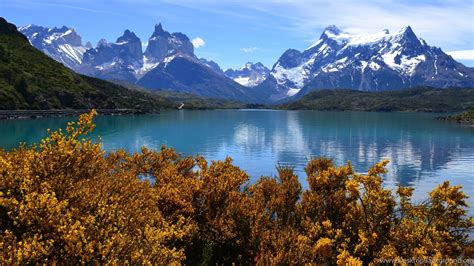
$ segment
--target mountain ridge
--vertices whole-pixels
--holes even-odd
[[[139,85],[152,90],[161,89],[194,94],[209,97],[217,97],[250,102],[271,103],[297,100],[314,90],[333,88],[344,88],[365,91],[381,91],[402,89],[421,85],[444,88],[449,87],[470,87],[474,85],[474,69],[464,66],[438,48],[427,44],[424,40],[417,37],[411,26],[404,26],[399,31],[391,33],[387,30],[369,34],[357,34],[346,32],[333,25],[328,26],[321,34],[319,40],[304,50],[288,49],[283,53],[270,70],[262,65],[250,63],[239,69],[223,71],[216,62],[197,57],[190,39],[184,34],[179,32],[171,33],[163,29],[162,23],[157,23],[148,41],[147,49],[142,50],[140,39],[131,30],[125,30],[115,43],[110,43],[104,40],[100,41],[96,48],[90,48],[83,52],[83,63],[70,67],[80,73],[108,80],[119,79]],[[48,53],[43,41],[37,48],[54,58],[54,54]],[[28,32],[30,42],[34,43],[33,32]],[[70,28],[62,27],[62,32],[68,32]],[[176,66],[187,67],[177,71]],[[57,38],[59,43],[65,38]],[[59,62],[67,61],[55,58]],[[196,83],[188,82],[195,79]],[[55,32],[49,28],[48,32]],[[183,75],[186,71],[189,76]]]

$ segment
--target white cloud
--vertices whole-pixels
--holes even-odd
[[[247,53],[252,53],[256,51],[257,49],[257,47],[249,47],[245,48],[241,48],[240,51]]]
[[[196,49],[201,47],[205,45],[205,41],[201,38],[199,37],[197,37],[193,39],[192,42],[193,45]]]
[[[450,55],[455,59],[460,60],[474,60],[474,50],[460,50],[458,51],[453,51],[445,52]]]

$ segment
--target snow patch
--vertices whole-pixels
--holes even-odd
[[[101,65],[95,66],[96,69],[101,70],[107,70],[112,68],[116,65],[116,61],[114,60],[115,61],[105,63]]]
[[[425,61],[426,59],[425,55],[420,55],[413,57],[410,58],[404,55],[400,57],[400,62],[399,64],[395,62],[395,58],[400,55],[400,52],[393,52],[391,53],[387,53],[382,55],[383,60],[385,64],[394,70],[400,73],[411,75],[413,75],[416,68],[418,64]]]
[[[305,68],[305,64],[297,67],[287,69],[283,67],[278,63],[275,67],[273,72],[271,74],[276,80],[279,85],[284,85],[287,81],[291,81],[296,87],[300,89],[305,85],[305,81],[307,80],[308,76],[308,72]]]
[[[320,44],[320,43],[324,40],[320,39],[319,40],[307,48],[306,50],[309,50],[315,47]]]
[[[142,61],[143,59],[143,65],[140,67],[135,69],[135,74],[138,78],[143,76],[151,70],[158,66],[160,62],[156,62],[150,59],[144,55]]]
[[[397,34],[391,34],[385,30],[380,32],[372,34],[353,34],[345,32],[342,32],[338,34],[335,34],[331,32],[325,32],[328,38],[335,40],[339,45],[355,46],[370,45],[386,40],[390,39]]]
[[[381,67],[380,65],[374,62],[371,62],[368,64],[369,68],[370,68],[375,71],[379,70]]]
[[[234,79],[234,81],[244,86],[248,86],[252,83],[251,82],[249,77],[238,77]]]
[[[82,62],[83,56],[86,51],[86,48],[81,46],[78,47],[74,47],[69,44],[62,44],[58,46],[58,52],[67,55],[65,56],[76,62],[79,64],[83,63]]]
[[[287,95],[289,97],[296,95],[301,89],[293,88],[292,88],[288,90]]]

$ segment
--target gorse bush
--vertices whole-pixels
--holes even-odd
[[[198,264],[232,263],[247,264],[287,264],[320,263],[356,264],[380,262],[384,259],[419,258],[471,258],[474,249],[469,234],[474,224],[473,219],[467,216],[466,196],[459,187],[445,182],[430,193],[426,201],[415,205],[411,199],[413,189],[400,186],[396,192],[383,188],[381,176],[385,171],[386,161],[376,164],[365,174],[356,173],[349,163],[341,167],[334,166],[331,160],[323,158],[312,159],[305,168],[309,185],[308,189],[303,190],[292,168],[278,167],[278,177],[263,177],[253,184],[248,184],[249,176],[233,164],[230,158],[209,163],[203,157],[182,157],[170,148],[162,147],[159,152],[143,148],[140,153],[128,154],[121,150],[105,154],[100,144],[84,138],[95,127],[92,121],[95,111],[81,116],[77,122],[69,123],[65,131],[52,132],[36,146],[28,147],[22,145],[11,151],[0,151],[0,264],[51,263],[93,263],[168,264],[175,263]]]

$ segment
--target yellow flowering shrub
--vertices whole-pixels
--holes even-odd
[[[383,262],[388,259],[472,259],[474,248],[469,235],[474,225],[473,217],[467,217],[466,196],[459,187],[445,182],[433,190],[425,201],[415,204],[411,199],[414,189],[400,186],[395,192],[383,187],[382,179],[387,161],[376,164],[365,174],[356,173],[349,163],[338,168],[327,158],[317,158],[310,160],[305,168],[309,186],[304,191],[291,167],[278,167],[277,177],[263,177],[250,185],[248,174],[232,164],[232,159],[208,162],[202,157],[183,157],[170,148],[162,147],[158,152],[143,148],[140,153],[129,154],[122,150],[105,153],[100,144],[87,139],[86,135],[94,128],[95,111],[80,116],[77,122],[69,123],[66,129],[52,132],[37,145],[29,147],[22,145],[10,151],[0,150],[0,264],[54,263],[173,264],[301,264],[312,263],[321,264],[358,265]]]

